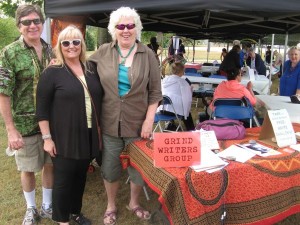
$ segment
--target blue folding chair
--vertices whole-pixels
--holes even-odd
[[[215,75],[210,75],[209,78],[213,78],[222,79],[227,79],[226,76],[225,76],[214,74]]]
[[[214,110],[212,114],[212,118],[214,119],[221,118],[225,118],[239,120],[249,120],[249,126],[252,127],[253,119],[256,125],[257,126],[261,126],[260,125],[255,115],[255,113],[254,109],[248,99],[244,97],[245,98],[238,99],[240,98],[223,98],[215,99],[213,102]]]
[[[165,131],[169,131],[165,128],[173,121],[177,121],[178,124],[175,131],[179,131],[179,130],[183,131],[182,123],[182,119],[183,117],[177,114],[173,105],[172,101],[168,96],[164,95],[160,105],[162,105],[162,109],[158,112],[155,115],[154,123],[155,127],[154,126],[153,132],[155,132],[159,127],[159,131],[161,132]],[[174,115],[171,115],[165,114],[163,113],[167,112],[165,108],[168,105],[170,105],[174,113]]]
[[[185,73],[197,73],[197,69],[193,68],[185,68]]]

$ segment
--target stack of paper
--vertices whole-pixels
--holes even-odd
[[[227,165],[228,165],[228,163],[224,161],[217,155],[207,148],[201,148],[201,162],[200,164],[196,164],[190,167],[193,169],[197,172],[203,171],[212,172],[213,172],[222,168]]]

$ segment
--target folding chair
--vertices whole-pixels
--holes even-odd
[[[162,105],[162,109],[158,112],[155,115],[154,123],[155,125],[153,132],[155,132],[158,128],[160,132],[167,131],[167,129],[165,129],[168,125],[170,123],[173,121],[177,121],[178,124],[175,131],[179,131],[181,128],[181,131],[183,131],[182,122],[182,116],[178,115],[177,114],[173,105],[172,101],[168,96],[164,95],[160,105]],[[169,115],[163,113],[165,112],[169,112],[164,108],[168,105],[170,105],[172,110],[174,113],[174,115]]]
[[[220,98],[213,101],[213,105],[215,108],[212,114],[212,118],[214,119],[219,118],[224,118],[240,120],[249,120],[249,124],[251,128],[252,126],[253,119],[256,125],[257,126],[261,126],[260,125],[255,115],[254,109],[251,104],[247,98]]]
[[[185,73],[197,73],[197,69],[195,68],[185,68]]]
[[[146,184],[144,184],[143,189],[145,196],[148,202],[150,199],[146,186]],[[128,184],[129,184],[130,180],[130,176],[129,175],[125,183]]]

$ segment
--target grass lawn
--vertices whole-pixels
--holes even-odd
[[[16,168],[14,157],[8,157],[5,155],[5,151],[7,144],[7,139],[5,127],[2,119],[0,116],[0,149],[3,151],[0,151],[0,181],[0,225],[17,225],[22,223],[26,205],[20,183],[20,175]],[[102,219],[106,206],[106,195],[100,174],[99,167],[97,167],[95,173],[88,173],[86,188],[84,196],[83,209],[83,213],[92,220],[93,224],[102,224]],[[125,183],[127,175],[124,171],[122,178],[120,190],[117,197],[118,217],[118,224],[123,225],[130,225],[135,224],[139,225],[150,224],[165,224],[158,217],[154,216],[153,221],[149,222],[142,222],[132,215],[125,207],[129,199],[129,185]],[[157,194],[147,188],[151,199],[149,202],[142,193],[141,200],[142,205],[154,212],[159,206]],[[300,218],[300,214],[292,216],[281,222],[276,225],[294,225],[299,224]],[[41,205],[41,174],[37,172],[37,183],[38,183],[36,191],[38,209]],[[206,52],[196,52],[196,55],[201,62],[202,59],[206,61]],[[203,110],[203,108],[200,107],[192,109],[195,121],[196,121],[198,112]],[[43,219],[39,224],[46,225],[57,224],[51,221]],[[220,52],[216,53],[210,53],[210,56],[215,57],[214,59],[219,59]],[[277,88],[275,84],[274,91]]]

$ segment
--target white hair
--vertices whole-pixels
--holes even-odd
[[[108,30],[111,35],[113,40],[116,40],[116,28],[115,26],[119,23],[122,18],[133,18],[134,20],[137,37],[138,40],[140,40],[141,34],[142,29],[143,29],[141,21],[139,16],[135,9],[128,7],[121,7],[111,13],[110,16],[110,20],[108,26]]]
[[[238,45],[240,46],[240,41],[238,40],[234,40],[233,42],[233,46]]]

